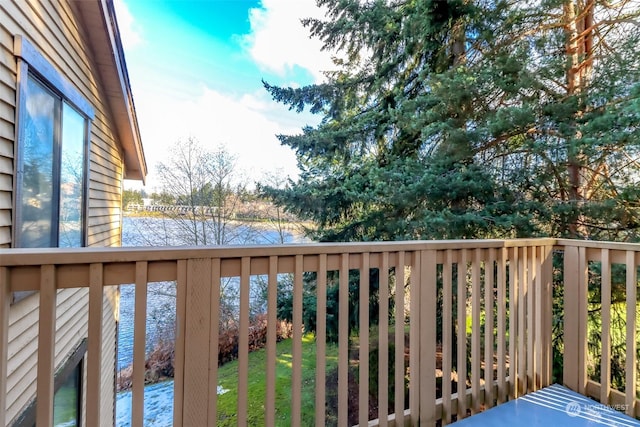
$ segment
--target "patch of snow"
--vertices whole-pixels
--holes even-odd
[[[172,380],[151,385],[145,387],[144,406],[144,418],[143,423],[145,427],[171,427],[173,424],[173,407],[174,383]],[[132,402],[132,391],[117,393],[116,402],[116,427],[129,427],[131,424]]]
[[[145,387],[144,406],[144,418],[143,423],[145,427],[171,427],[173,423],[174,380],[171,380],[151,385]],[[129,427],[131,424],[132,402],[132,391],[117,393],[116,402],[116,427]],[[217,392],[219,395],[230,391],[218,385]]]

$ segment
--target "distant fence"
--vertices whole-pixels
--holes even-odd
[[[163,212],[170,212],[184,214],[195,212],[201,215],[203,214],[210,215],[216,214],[218,207],[202,206],[174,205],[150,205],[132,204],[128,204],[126,208],[127,211]]]
[[[128,204],[125,209],[128,212],[158,212],[181,215],[188,215],[194,212],[199,216],[213,216],[218,214],[218,207],[202,206],[174,205],[154,205]],[[281,214],[281,217],[277,218],[264,212],[254,211],[248,212],[235,212],[223,214],[223,220],[230,220],[250,222],[273,221],[281,223],[281,228],[288,230],[294,230],[299,228],[300,223],[292,216],[285,214]]]

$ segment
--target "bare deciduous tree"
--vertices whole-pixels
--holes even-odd
[[[176,232],[174,237],[177,244],[200,245],[242,243],[247,240],[247,229],[229,224],[234,217],[246,185],[238,170],[235,157],[222,146],[218,146],[214,151],[209,151],[202,146],[197,139],[190,137],[173,145],[167,162],[160,162],[157,168],[163,192],[172,196],[175,204],[175,209],[166,212],[167,216],[175,220]]]

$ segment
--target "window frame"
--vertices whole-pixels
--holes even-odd
[[[17,82],[14,157],[14,191],[13,204],[14,218],[21,218],[22,210],[18,199],[22,190],[24,175],[21,169],[23,165],[24,129],[23,125],[26,118],[26,110],[27,86],[29,79],[34,79],[56,98],[57,108],[61,111],[54,120],[56,138],[54,151],[59,153],[62,128],[62,117],[63,103],[67,104],[83,117],[85,122],[83,149],[82,194],[82,201],[81,214],[82,218],[81,247],[87,247],[88,225],[88,205],[90,154],[90,135],[92,122],[95,117],[95,112],[92,106],[84,97],[37,49],[34,45],[21,35],[16,35],[14,39],[14,53],[17,59]],[[59,246],[60,195],[58,186],[60,179],[60,173],[59,169],[61,162],[58,155],[54,160],[53,193],[52,197],[58,208],[52,218],[56,232],[55,240],[58,248]],[[12,237],[13,247],[21,247],[20,236],[15,220],[12,229]]]

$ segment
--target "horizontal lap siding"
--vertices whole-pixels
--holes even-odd
[[[12,420],[20,414],[25,406],[31,402],[35,394],[36,387],[35,364],[37,360],[38,312],[38,295],[33,295],[13,306],[10,315],[9,342],[8,387],[7,401],[9,405],[8,412],[8,419]],[[87,333],[87,292],[85,288],[78,290],[64,290],[58,291],[57,300],[58,304],[56,326],[56,355],[55,360],[56,366],[60,366],[77,346]]]
[[[113,166],[112,171],[107,168],[112,165],[105,166],[96,164],[92,162],[92,168],[91,173],[93,178],[89,189],[89,202],[91,207],[88,220],[89,226],[88,241],[90,245],[101,246],[121,246],[121,217],[122,213],[121,202],[122,198],[121,189],[122,168]],[[114,174],[120,178],[116,182],[111,178],[110,174]]]
[[[11,246],[11,221],[13,174],[13,143],[15,132],[14,128],[15,114],[16,68],[16,63],[13,54],[13,38],[9,32],[4,26],[4,20],[0,20],[0,248]],[[0,14],[4,13],[0,5]]]
[[[25,36],[36,48],[89,102],[95,110],[95,117],[91,124],[89,160],[89,174],[88,245],[93,246],[115,246],[120,244],[121,210],[120,206],[123,170],[121,149],[119,148],[110,108],[100,94],[104,92],[83,26],[78,23],[69,2],[65,0],[10,0],[0,2],[0,247],[11,245],[11,218],[13,182],[13,156],[15,133],[16,58],[13,53],[13,37],[19,34]],[[10,329],[8,395],[8,422],[12,421],[34,397],[38,322],[38,296],[34,295],[12,306],[10,314]],[[65,290],[58,293],[56,349],[56,365],[62,363],[87,334],[87,290]],[[115,316],[115,289],[107,289],[104,299],[102,381],[103,398],[101,409],[102,425],[113,425],[113,404],[116,329]]]

